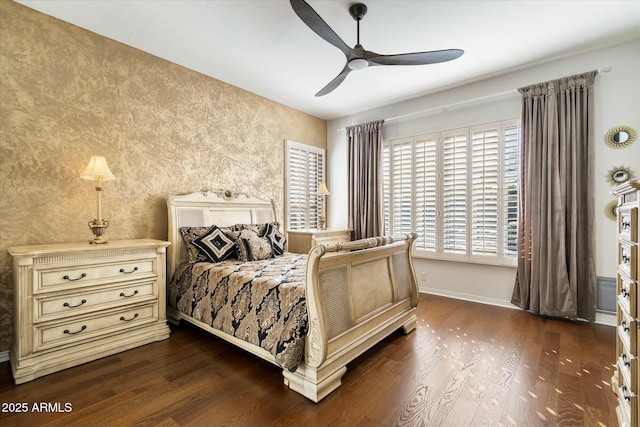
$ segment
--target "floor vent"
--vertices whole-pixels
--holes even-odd
[[[616,278],[603,277],[597,276],[597,311],[607,313],[616,313]]]

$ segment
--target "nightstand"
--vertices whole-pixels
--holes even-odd
[[[107,244],[97,245],[79,243],[13,247],[9,248],[13,264],[13,291],[14,317],[13,344],[9,354],[15,384],[20,384],[51,373],[152,342],[168,338],[170,333],[166,320],[166,248],[170,242],[149,239],[112,241]]]
[[[312,229],[314,230],[288,230],[287,232],[288,252],[299,253],[308,253],[315,245],[332,245],[332,244],[349,242],[351,239],[351,229],[342,229],[320,230]]]

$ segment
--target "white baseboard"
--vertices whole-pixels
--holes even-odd
[[[521,309],[514,305],[509,301],[502,300],[474,295],[448,291],[439,289],[427,288],[420,288],[420,292],[430,294],[442,296],[457,299],[473,302],[513,309]]]
[[[609,313],[597,312],[596,314],[596,318],[595,323],[611,326],[617,326],[617,318],[616,314]]]
[[[520,308],[508,301],[480,296],[430,288],[420,288],[420,292],[423,293],[437,295],[457,299],[473,302],[513,309],[521,310]],[[611,326],[616,326],[617,322],[616,314],[597,312],[595,323]]]
[[[9,361],[9,351],[3,351],[5,352],[0,352],[0,363],[4,362]]]

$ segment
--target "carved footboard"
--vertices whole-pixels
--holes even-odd
[[[292,389],[317,402],[339,386],[348,363],[400,327],[407,333],[414,329],[416,320],[415,309],[418,299],[418,288],[411,260],[411,247],[417,235],[413,233],[409,235],[371,238],[332,246],[316,246],[309,254],[306,275],[306,292],[309,328],[305,345],[305,362],[295,372],[283,371],[285,382]]]

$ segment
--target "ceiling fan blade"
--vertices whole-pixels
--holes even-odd
[[[458,49],[447,49],[449,50],[444,50],[421,52],[390,55],[380,55],[367,58],[369,62],[378,65],[421,65],[439,63],[449,61],[460,57],[465,51]]]
[[[310,5],[303,0],[289,0],[294,11],[306,25],[322,38],[342,51],[348,59],[352,50],[345,43],[328,25],[315,11]]]
[[[345,79],[351,70],[346,64],[344,68],[340,73],[338,76],[337,76],[323,88],[314,96],[318,97],[323,96],[331,92],[339,86]]]

